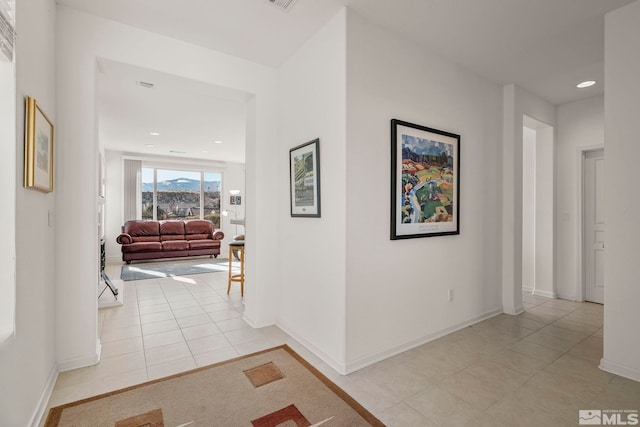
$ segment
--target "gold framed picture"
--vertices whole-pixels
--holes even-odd
[[[25,162],[24,185],[27,188],[31,188],[48,193],[53,191],[54,179],[54,126],[43,111],[39,107],[35,99],[30,97],[26,97],[25,126]]]

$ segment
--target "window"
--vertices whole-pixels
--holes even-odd
[[[215,228],[220,228],[220,200],[221,174],[213,172],[177,170],[143,167],[142,172],[141,196],[142,210],[142,219],[166,220],[171,219],[206,219],[212,221]]]

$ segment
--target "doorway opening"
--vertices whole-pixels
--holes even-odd
[[[581,242],[580,246],[581,260],[581,300],[604,304],[604,264],[605,242],[605,209],[604,182],[605,167],[604,148],[581,151],[582,178],[581,201]]]
[[[555,279],[554,243],[555,225],[554,216],[555,172],[555,152],[554,127],[524,115],[523,120],[523,138],[522,237],[522,290],[535,295],[551,298],[557,298]]]

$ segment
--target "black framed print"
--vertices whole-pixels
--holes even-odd
[[[319,138],[311,141],[293,148],[290,151],[290,195],[291,217],[321,217],[320,170],[319,147]]]
[[[391,240],[438,236],[459,234],[460,213],[459,206],[460,162],[460,135],[399,120],[392,119],[391,127]]]

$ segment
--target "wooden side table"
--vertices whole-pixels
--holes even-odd
[[[227,294],[229,294],[231,288],[232,282],[239,282],[241,286],[241,296],[244,297],[244,271],[245,253],[244,249],[245,243],[244,241],[234,241],[229,244],[229,268],[228,285]],[[239,255],[240,265],[240,274],[232,274],[232,268],[233,256],[234,252]]]

